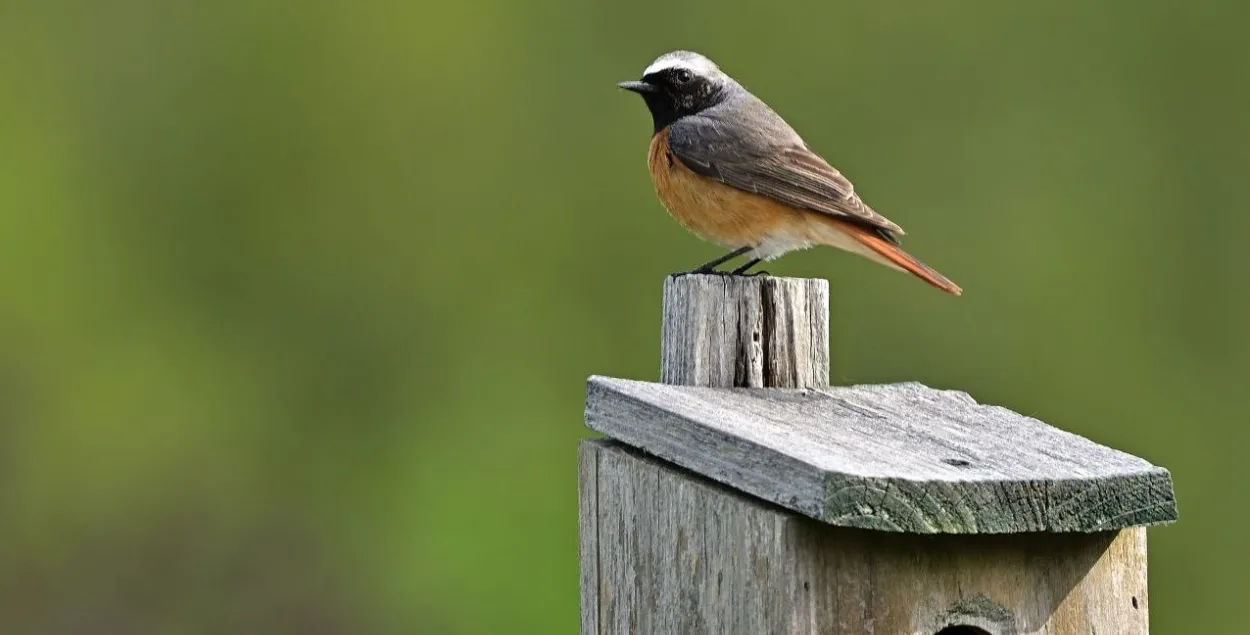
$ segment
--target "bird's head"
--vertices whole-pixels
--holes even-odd
[[[681,117],[698,113],[720,103],[728,97],[734,82],[709,59],[697,53],[686,51],[674,51],[661,56],[643,71],[641,80],[620,82],[619,87],[640,94],[651,112],[656,131],[661,130]]]

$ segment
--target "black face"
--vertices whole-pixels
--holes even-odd
[[[618,86],[641,94],[653,117],[654,129],[657,133],[681,117],[697,113],[720,102],[724,95],[723,85],[714,80],[697,74],[686,68],[674,67],[655,72],[643,77],[642,81],[634,82],[623,82]]]

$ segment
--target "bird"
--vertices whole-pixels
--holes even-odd
[[[894,269],[908,272],[942,291],[958,296],[963,290],[948,278],[904,251],[900,245],[901,227],[872,209],[862,200],[849,179],[818,155],[782,117],[701,53],[678,49],[661,55],[643,71],[641,79],[618,82],[617,87],[639,94],[652,115],[653,129],[647,160],[656,195],[669,214],[684,228],[703,240],[731,249],[729,253],[685,273],[744,275],[761,262],[773,260],[787,253],[822,244],[847,251]],[[717,267],[739,256],[748,256],[748,262],[730,272],[717,271]]]

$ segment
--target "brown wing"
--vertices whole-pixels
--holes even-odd
[[[767,196],[790,206],[824,213],[884,231],[884,237],[893,240],[892,234],[905,234],[900,227],[870,208],[855,192],[851,182],[822,158],[800,143],[770,147],[751,138],[728,138],[723,125],[688,118],[669,128],[669,148],[691,170],[743,190]]]

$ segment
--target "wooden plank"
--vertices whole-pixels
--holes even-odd
[[[827,385],[829,372],[828,322],[828,283],[824,280],[764,276],[682,275],[668,277],[664,282],[661,365],[661,382],[671,384],[728,387],[802,387]]]
[[[720,485],[608,440],[584,441],[584,452],[597,452],[599,501],[597,527],[603,634],[834,633],[892,635],[933,635],[949,625],[976,626],[994,635],[1147,634],[1148,624],[1145,529],[1137,528],[1116,532],[982,536],[917,536],[828,526]]]
[[[599,635],[599,604],[600,590],[598,564],[598,505],[599,489],[597,477],[598,469],[598,451],[591,441],[583,440],[578,447],[579,527],[580,594],[580,631],[582,635]]]
[[[1148,462],[999,407],[979,404],[963,392],[935,390],[915,383],[810,389],[735,389],[677,386],[592,376],[588,388],[586,423],[590,428],[721,483],[833,525],[915,533],[1095,532],[1174,521],[1177,515],[1170,473]]]

